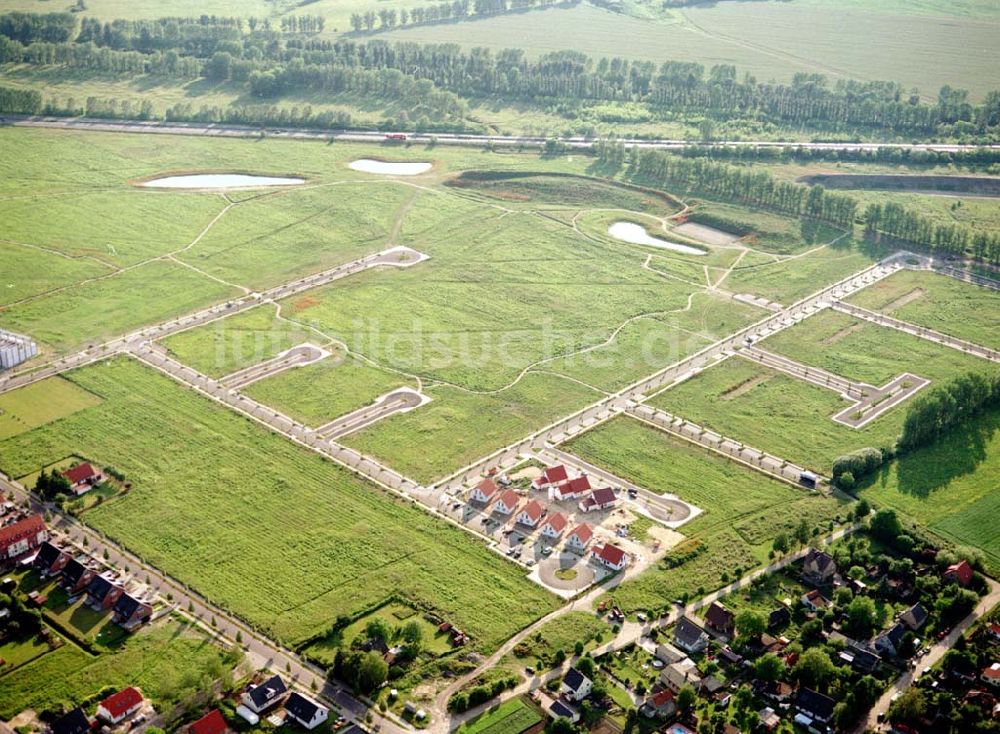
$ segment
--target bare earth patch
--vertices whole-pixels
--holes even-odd
[[[756,376],[737,385],[724,392],[721,396],[723,400],[732,400],[745,394],[757,386],[766,382],[772,379],[773,375],[769,374],[765,374]]]
[[[924,289],[918,287],[899,297],[882,307],[881,312],[889,314],[921,298],[925,293]]]
[[[845,327],[834,334],[821,341],[822,345],[831,345],[836,343],[849,336],[864,327],[864,323],[855,323]]]

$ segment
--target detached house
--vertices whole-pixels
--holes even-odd
[[[804,560],[802,575],[804,581],[816,586],[830,585],[836,572],[836,565],[830,554],[812,548]]]
[[[561,501],[568,500],[575,500],[583,496],[592,489],[589,478],[583,475],[553,488],[552,495],[553,499]]]
[[[565,482],[568,478],[567,469],[562,465],[556,465],[558,466],[548,467],[532,483],[533,489],[544,489]]]
[[[613,489],[608,487],[595,490],[585,499],[579,503],[580,510],[584,512],[599,511],[614,508],[618,503],[618,499]]]
[[[310,730],[315,728],[327,720],[329,713],[329,709],[298,693],[293,691],[289,696],[284,706],[286,714],[303,727]]]
[[[827,725],[832,719],[836,702],[829,697],[807,688],[800,688],[796,697],[795,704],[796,709],[813,721],[818,721]]]
[[[152,615],[152,605],[128,593],[123,593],[113,605],[113,618],[116,623],[127,630],[131,631],[149,621]]]
[[[593,529],[589,524],[583,523],[577,527],[571,532],[566,541],[566,547],[580,551],[585,551],[589,544],[593,536]]]
[[[129,687],[105,699],[99,704],[96,715],[100,719],[111,725],[116,725],[139,710],[143,703],[143,698],[140,692],[135,687]]]
[[[691,685],[696,689],[700,687],[702,681],[695,663],[688,657],[680,661],[666,666],[661,672],[659,679],[662,684],[675,695],[686,685]]]
[[[188,727],[188,734],[227,734],[229,729],[227,724],[219,709],[214,709]]]
[[[39,547],[33,565],[42,577],[53,576],[62,572],[70,559],[70,555],[46,539]]]
[[[533,528],[540,522],[546,511],[543,505],[536,500],[532,500],[516,515],[516,523]]]
[[[490,479],[485,479],[474,488],[470,494],[470,500],[484,505],[489,504],[497,494],[498,488],[496,484]]]
[[[982,671],[980,677],[982,681],[995,688],[1000,688],[1000,662],[995,662]]]
[[[500,494],[499,498],[494,506],[494,511],[504,515],[511,515],[516,511],[520,502],[520,497],[512,490],[506,490]]]
[[[98,484],[103,480],[103,475],[88,462],[84,462],[63,472],[63,476],[70,482],[71,490],[77,495],[84,494]]]
[[[575,701],[581,701],[591,694],[592,688],[592,681],[586,676],[581,673],[575,668],[570,668],[565,675],[560,692],[569,699]]]
[[[788,608],[784,606],[782,606],[770,612],[768,619],[768,629],[771,630],[782,628],[790,624],[791,620],[791,614]]]
[[[87,598],[87,604],[96,611],[111,609],[125,591],[119,584],[111,572],[107,572],[94,577],[86,588]]]
[[[77,707],[66,714],[57,720],[51,725],[50,730],[51,734],[88,734],[91,729],[91,722],[84,712],[82,708]]]
[[[723,636],[728,637],[734,636],[735,630],[735,615],[722,604],[717,601],[711,604],[706,614],[705,620],[705,624],[707,628]]]
[[[287,691],[287,687],[279,675],[274,676],[257,686],[252,687],[243,694],[241,701],[243,706],[258,715],[275,705],[281,700]]]
[[[0,562],[12,561],[34,550],[47,540],[49,536],[44,520],[40,514],[36,513],[0,528]]]
[[[640,708],[640,713],[647,718],[667,719],[672,716],[676,711],[676,706],[673,692],[665,688],[648,697]]]
[[[541,535],[553,539],[558,539],[564,531],[568,523],[567,519],[562,513],[556,512],[548,517],[541,529]]]
[[[801,604],[812,612],[817,612],[829,607],[830,603],[817,588],[808,592],[801,597]]]
[[[601,564],[610,569],[616,571],[622,571],[628,564],[628,555],[620,548],[608,542],[594,550],[594,556]]]
[[[676,626],[674,632],[674,644],[679,648],[689,653],[695,653],[703,651],[707,647],[709,640],[707,633],[698,625],[686,617],[681,617]]]
[[[974,573],[968,561],[963,560],[955,564],[950,565],[945,571],[942,576],[943,580],[948,583],[956,583],[961,586],[965,587],[972,581]]]
[[[73,558],[66,564],[62,574],[61,585],[70,597],[75,596],[83,591],[87,587],[97,574],[95,570],[89,567],[81,560]]]
[[[919,602],[903,612],[900,616],[900,621],[907,626],[910,630],[917,631],[927,622],[928,614],[924,607]]]
[[[883,656],[888,656],[895,657],[899,655],[906,629],[902,623],[897,623],[890,629],[879,634],[874,641],[874,648]]]

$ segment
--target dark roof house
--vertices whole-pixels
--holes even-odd
[[[676,626],[674,632],[674,641],[677,646],[690,653],[704,650],[708,643],[708,636],[702,628],[686,617],[681,617]]]
[[[735,629],[735,615],[722,604],[716,600],[710,606],[706,614],[705,621],[706,627],[722,635],[729,637],[733,636]]]
[[[242,703],[257,714],[278,703],[287,691],[287,687],[279,675],[275,675],[266,681],[246,691],[242,698]]]
[[[808,688],[800,688],[795,700],[795,706],[797,710],[816,721],[827,723],[831,720],[836,702],[831,698]]]
[[[50,728],[52,734],[85,734],[90,731],[91,723],[81,707],[72,710],[53,723]]]
[[[918,602],[903,612],[900,616],[900,621],[904,623],[909,628],[914,631],[918,630],[926,623],[928,616],[926,609]]]

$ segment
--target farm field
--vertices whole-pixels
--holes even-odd
[[[649,404],[823,474],[828,474],[833,462],[838,456],[866,446],[880,447],[893,444],[901,430],[905,409],[892,410],[858,431],[832,421],[830,417],[848,404],[834,392],[734,356],[651,398]]]
[[[161,622],[130,637],[118,650],[95,656],[68,642],[19,668],[0,677],[0,716],[7,720],[27,707],[41,713],[90,701],[107,686],[117,690],[130,685],[138,686],[159,711],[164,711],[192,689],[197,690],[201,683],[222,677],[235,661],[188,624],[171,620]]]
[[[935,273],[904,270],[852,296],[849,302],[916,325],[929,328],[985,346],[1000,350],[1000,293]]]
[[[695,447],[629,417],[619,417],[569,442],[564,448],[632,482],[655,491],[674,493],[706,511],[682,528],[688,539],[671,551],[663,561],[633,579],[629,579],[614,590],[613,598],[626,612],[663,609],[682,594],[696,595],[700,589],[714,589],[765,562],[775,535],[792,532],[803,518],[813,527],[827,528],[828,522],[847,511],[842,501],[821,497],[768,478],[727,459]],[[672,556],[683,560],[673,566]]]
[[[4,306],[91,278],[103,276],[112,272],[111,267],[91,259],[76,259],[28,246],[9,243],[0,243],[0,307]]]
[[[98,396],[81,388],[72,382],[57,376],[45,382],[30,384],[19,390],[0,394],[0,439],[4,439],[20,434],[90,407],[100,404],[101,400]]]
[[[415,381],[368,364],[353,356],[338,353],[313,364],[288,370],[250,385],[242,390],[244,394],[309,426],[317,427],[338,417],[369,404],[385,393],[402,386],[418,387]]]
[[[326,461],[129,359],[117,359],[73,372],[71,380],[105,398],[102,404],[1,442],[2,470],[18,477],[67,454],[80,453],[102,463],[112,463],[134,483],[132,492],[87,511],[87,522],[184,583],[189,583],[215,603],[239,615],[285,644],[295,644],[329,629],[338,616],[355,614],[393,596],[405,598],[417,607],[435,611],[461,625],[482,649],[489,649],[553,606],[554,598],[524,578],[520,570],[489,551],[475,539],[378,490]]]
[[[974,371],[985,373],[996,372],[997,366],[987,361],[897,330],[857,320],[845,314],[827,309],[760,342],[763,348],[792,357],[804,363],[820,367],[843,377],[877,386],[884,385],[897,375],[908,371],[933,381],[946,380],[963,372]]]
[[[540,721],[542,717],[535,708],[528,705],[520,698],[515,698],[500,705],[466,723],[458,730],[464,734],[519,734]]]

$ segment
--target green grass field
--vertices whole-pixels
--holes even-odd
[[[624,610],[661,609],[683,593],[694,594],[701,589],[712,590],[765,562],[774,537],[781,532],[791,532],[803,517],[814,527],[826,527],[826,523],[843,513],[843,504],[837,500],[810,495],[787,484],[770,479],[725,458],[693,446],[631,418],[621,416],[571,441],[566,449],[630,481],[654,491],[675,494],[703,509],[704,513],[681,528],[683,533],[704,548],[697,556],[672,569],[665,560],[616,588],[611,595]]]
[[[837,456],[862,447],[893,445],[901,429],[904,409],[890,411],[859,431],[834,422],[830,417],[848,405],[834,392],[740,358],[731,358],[658,395],[649,402],[655,406],[750,445],[825,474]]]
[[[109,274],[113,270],[108,266],[91,259],[72,258],[27,246],[0,242],[0,307],[87,279]]]
[[[526,729],[541,721],[542,717],[535,708],[528,705],[520,697],[505,702],[491,709],[487,712],[462,725],[459,730],[464,734],[520,734]]]
[[[93,406],[100,404],[101,398],[79,387],[71,381],[57,377],[43,382],[34,383],[15,391],[0,394],[0,439],[5,439],[25,432]]]
[[[71,453],[81,453],[101,463],[114,464],[132,480],[134,490],[87,512],[87,522],[181,581],[290,645],[328,629],[339,615],[358,613],[395,594],[448,617],[467,631],[483,649],[489,649],[553,606],[554,598],[524,579],[519,569],[485,549],[477,540],[374,488],[314,454],[304,450],[130,360],[118,359],[74,372],[71,380],[104,398],[104,403],[0,442],[1,469],[17,477]]]
[[[32,661],[3,677],[0,689],[0,715],[7,720],[27,707],[38,712],[72,708],[76,705],[93,701],[99,692],[108,686],[118,690],[130,685],[139,687],[160,713],[179,701],[179,697],[192,689],[210,685],[211,681],[222,678],[234,662],[224,652],[188,625],[170,620],[159,623],[132,636],[116,651],[94,656],[69,643]]]
[[[337,355],[306,366],[292,369],[252,384],[241,392],[309,426],[320,426],[340,416],[369,404],[385,393],[402,386],[416,387],[416,382],[400,375],[370,365],[349,355],[345,358]]]
[[[840,280],[871,265],[875,259],[853,248],[832,246],[816,250],[795,258],[772,262],[760,261],[754,262],[746,258],[722,281],[721,286],[735,293],[747,293],[763,297],[788,306],[829,284]]]
[[[946,276],[928,272],[907,271],[899,272],[852,296],[848,301],[859,306],[880,312],[913,324],[933,329],[992,348],[1000,348],[1000,293],[978,286],[964,283]]]
[[[884,385],[896,376],[908,371],[933,381],[942,381],[968,371],[987,373],[995,371],[996,366],[987,361],[897,330],[857,320],[845,314],[828,309],[764,340],[761,344],[763,348],[792,357],[804,363],[822,368],[847,378],[877,386]]]

